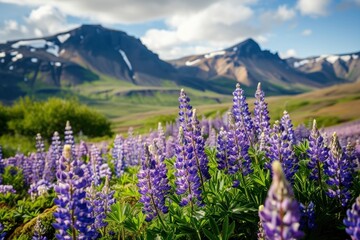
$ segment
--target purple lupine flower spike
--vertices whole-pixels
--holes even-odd
[[[55,181],[55,176],[58,166],[58,162],[61,156],[61,146],[60,137],[58,133],[59,132],[55,132],[52,138],[52,142],[47,156],[46,161],[43,177],[43,179],[50,183]]]
[[[329,157],[325,163],[324,172],[329,178],[326,182],[329,186],[328,193],[329,197],[339,199],[340,203],[344,208],[346,206],[351,197],[351,194],[349,190],[352,182],[352,163],[348,160],[346,155],[342,149],[339,143],[338,137],[334,132],[332,139],[330,147]]]
[[[45,161],[45,155],[44,151],[45,151],[44,143],[40,134],[37,134],[36,139],[36,149],[35,162],[33,163],[32,172],[32,183],[35,183],[42,179],[44,171]]]
[[[279,161],[274,161],[272,164],[272,183],[268,192],[264,207],[260,209],[259,214],[266,237],[266,239],[281,240],[300,239],[304,235],[302,231],[299,230],[300,226],[300,216],[299,205],[294,198],[292,187],[286,179]]]
[[[240,88],[240,84],[238,83],[237,82],[235,91],[233,93],[233,103],[232,112],[234,116],[235,120],[236,127],[242,131],[245,136],[248,145],[252,145],[253,144],[254,132],[253,123],[249,109],[243,89]]]
[[[96,186],[100,185],[101,181],[101,179],[105,178],[107,176],[111,176],[111,172],[109,167],[107,163],[105,163],[98,149],[94,144],[91,148],[90,158],[89,165],[89,170],[92,180]]]
[[[190,99],[186,94],[183,88],[180,92],[179,103],[179,118],[180,126],[182,127],[185,134],[186,136],[187,134],[187,132],[191,132],[191,126],[192,110],[192,106],[189,104],[190,100]]]
[[[199,124],[199,122],[197,118],[196,109],[193,109],[192,117],[191,121],[192,127],[191,142],[194,152],[196,162],[198,169],[199,174],[202,181],[202,184],[205,180],[210,178],[208,162],[209,162],[206,154],[205,153],[205,143],[204,139],[201,134],[201,130]]]
[[[255,104],[254,111],[254,125],[256,133],[257,139],[260,139],[261,135],[264,134],[264,136],[268,136],[270,132],[270,121],[269,112],[267,107],[267,103],[265,101],[265,96],[264,92],[261,88],[261,84],[259,82],[257,88],[255,95],[256,101],[255,99],[254,106]]]
[[[270,163],[267,163],[266,167],[270,169],[270,164],[274,161],[280,161],[282,166],[286,177],[291,183],[295,174],[299,167],[297,159],[293,151],[293,146],[288,133],[286,129],[279,121],[275,121],[274,126],[273,124],[272,134],[269,140],[270,146],[266,152],[267,157],[270,159]]]
[[[4,225],[3,227],[2,223],[0,223],[0,240],[4,240],[5,239],[6,233],[4,230]]]
[[[312,201],[307,205],[303,205],[305,204],[300,203],[300,210],[301,214],[300,229],[302,230],[307,229],[311,230],[315,228],[315,206],[313,202]]]
[[[0,194],[5,194],[9,193],[14,194],[16,193],[16,191],[13,187],[12,185],[0,185]]]
[[[346,218],[343,220],[344,226],[345,224],[347,234],[350,235],[351,239],[354,240],[360,240],[360,196],[356,198],[355,202],[352,206],[352,208],[347,210],[346,214]]]
[[[164,178],[166,178],[163,167],[165,168],[165,164],[161,164],[157,163],[150,151],[149,146],[145,144],[145,152],[142,158],[142,166],[138,174],[138,182],[139,192],[141,196],[139,201],[144,204],[143,211],[146,215],[146,221],[150,221],[157,216],[159,216],[160,212],[167,213],[168,209],[165,205],[166,193],[162,187],[157,185],[164,182]]]
[[[201,181],[199,177],[196,162],[194,158],[193,148],[188,142],[184,134],[183,128],[180,125],[179,134],[178,144],[176,147],[176,158],[175,167],[176,171],[175,173],[176,181],[175,179],[176,187],[176,193],[182,196],[181,200],[180,205],[184,206],[190,203],[191,204],[194,202],[200,205],[202,204],[201,189]]]
[[[57,184],[55,187],[55,191],[57,196],[54,202],[57,208],[53,215],[56,221],[53,225],[57,231],[56,236],[57,239],[91,239],[94,235],[94,229],[90,228],[94,221],[94,220],[91,216],[92,209],[86,199],[86,194],[85,190],[88,186],[87,176],[85,171],[86,166],[80,162],[77,158],[73,158],[71,145],[65,145],[63,155],[60,159],[60,166],[56,175],[57,179]]]
[[[308,163],[308,167],[310,170],[310,179],[312,180],[316,180],[320,183],[318,184],[321,185],[321,180],[323,165],[327,159],[328,157],[328,148],[325,146],[323,138],[317,128],[316,124],[316,120],[314,120],[312,130],[309,139],[309,148],[307,152],[309,156],[310,160]]]
[[[289,137],[287,137],[291,145],[292,143],[292,145],[296,144],[296,140],[292,122],[290,118],[290,116],[287,111],[284,111],[281,120],[281,124],[284,128],[284,132],[285,130],[288,136]]]
[[[228,137],[227,136],[227,130],[226,132],[222,126],[218,135],[217,146],[216,157],[218,164],[218,169],[220,170],[224,170],[226,174],[227,172],[228,174],[229,165],[228,161],[227,146]]]
[[[120,135],[116,135],[116,137],[114,141],[114,146],[112,152],[113,159],[114,163],[115,173],[117,177],[120,177],[122,175],[125,168],[125,161],[124,144],[124,140]]]
[[[211,147],[216,147],[217,137],[216,130],[213,128],[211,128],[210,131],[208,138],[206,140],[206,144],[204,145]]]
[[[2,158],[2,149],[0,144],[0,185],[2,182],[2,175],[4,172],[5,168],[5,164],[3,159]]]
[[[65,143],[66,145],[70,145],[71,147],[71,151],[74,158],[76,156],[75,143],[74,137],[73,135],[73,131],[69,121],[66,122],[65,133]]]
[[[244,131],[237,129],[234,116],[230,111],[228,114],[228,123],[227,144],[227,149],[229,169],[229,174],[236,174],[239,170],[243,176],[245,176],[252,172],[251,165],[251,159],[248,153],[249,145]]]

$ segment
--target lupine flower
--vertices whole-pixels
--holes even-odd
[[[353,204],[351,209],[348,209],[346,213],[346,217],[343,221],[344,225],[345,225],[347,234],[349,234],[350,235],[352,240],[359,240],[360,238],[360,196],[358,197],[357,197],[354,204]]]
[[[112,150],[112,155],[114,163],[115,173],[117,177],[120,177],[123,173],[124,169],[126,165],[125,164],[124,144],[124,139],[119,135],[116,135],[116,137],[114,141],[114,146]]]
[[[256,101],[255,99],[254,106],[254,125],[256,133],[257,138],[258,140],[263,133],[265,135],[263,136],[268,136],[270,133],[270,121],[269,112],[267,107],[267,103],[265,101],[265,95],[262,89],[261,90],[261,85],[259,82],[257,88],[255,95]]]
[[[286,133],[288,137],[287,137],[291,145],[292,143],[292,145],[296,144],[296,140],[292,122],[290,118],[290,116],[287,111],[284,111],[280,122],[286,132]]]
[[[0,240],[4,240],[6,235],[6,231],[5,233],[4,228],[1,222],[0,225]]]
[[[199,174],[202,181],[206,181],[205,180],[210,178],[208,162],[209,162],[206,154],[205,153],[205,143],[204,139],[201,134],[201,130],[199,124],[199,122],[197,118],[196,109],[193,109],[193,111],[191,121],[192,129],[192,133],[193,134],[189,135],[192,147],[193,147],[194,155],[198,169]]]
[[[216,130],[213,128],[211,128],[210,131],[208,138],[207,137],[205,145],[209,147],[216,147],[217,137]]]
[[[10,193],[15,194],[16,192],[16,191],[13,187],[12,185],[0,185],[0,194],[5,194]]]
[[[81,139],[80,144],[78,150],[78,157],[83,158],[87,159],[85,158],[88,156],[89,152],[89,150],[87,144],[83,141]]]
[[[252,172],[251,165],[251,159],[248,153],[249,146],[248,141],[246,135],[243,130],[237,128],[236,126],[234,117],[230,111],[228,117],[228,127],[229,129],[227,135],[227,149],[229,169],[229,174],[236,174],[239,170],[243,176],[245,176]]]
[[[34,234],[32,238],[32,240],[47,240],[47,238],[48,237],[44,236],[46,232],[46,230],[39,217],[38,217],[34,226]]]
[[[5,170],[5,166],[4,162],[2,158],[2,149],[0,144],[0,185],[2,182],[2,174],[3,174]]]
[[[201,189],[201,181],[198,174],[198,170],[194,156],[194,150],[193,148],[186,138],[182,127],[180,127],[178,144],[176,148],[176,158],[175,167],[176,171],[175,173],[176,181],[175,179],[176,187],[176,192],[178,195],[182,195],[180,205],[184,206],[190,203],[194,202],[200,205],[202,204]]]
[[[307,229],[311,230],[315,228],[315,206],[313,202],[311,202],[307,205],[303,205],[305,204],[300,203],[300,212],[301,214],[300,229],[303,230],[307,228]]]
[[[229,168],[227,149],[227,140],[228,142],[227,136],[227,132],[223,129],[225,128],[221,128],[219,133],[218,135],[217,146],[216,157],[218,164],[218,169],[221,170],[225,170],[225,173],[227,173]]]
[[[245,138],[247,141],[247,145],[252,145],[254,136],[254,131],[252,119],[250,114],[248,105],[246,101],[246,97],[244,95],[244,91],[240,88],[240,84],[238,83],[237,82],[235,91],[233,93],[233,103],[232,112],[235,119],[236,128],[242,131],[245,136]]]
[[[93,210],[92,215],[92,216],[95,220],[92,228],[99,229],[107,226],[108,223],[104,221],[107,215],[107,214],[110,210],[110,206],[115,203],[114,195],[114,191],[110,190],[108,175],[105,180],[105,183],[101,191],[102,192],[97,192],[94,184],[93,182],[89,188],[88,188],[86,193],[89,203]]]
[[[326,182],[329,186],[328,193],[329,197],[339,199],[342,206],[346,206],[348,202],[351,197],[351,194],[349,190],[352,180],[352,163],[348,160],[346,155],[343,151],[339,143],[336,133],[334,133],[330,147],[329,157],[325,163],[324,172],[328,177],[328,179]]]
[[[104,162],[97,147],[94,144],[91,148],[90,159],[89,166],[89,170],[92,181],[94,181],[95,185],[96,186],[100,185],[101,181],[101,179],[106,177],[107,176],[111,176],[111,172],[109,167],[107,163]]]
[[[288,134],[288,132],[285,128],[279,121],[275,121],[274,126],[273,124],[272,134],[269,140],[269,147],[266,152],[267,157],[270,159],[270,163],[267,163],[266,167],[270,168],[270,164],[274,161],[279,161],[281,164],[285,174],[286,178],[291,182],[293,181],[293,177],[298,169],[298,161],[294,154],[292,142]]]
[[[56,238],[61,239],[92,239],[95,230],[90,228],[94,220],[91,216],[92,210],[85,198],[86,197],[85,188],[88,186],[87,183],[84,169],[87,168],[77,159],[72,157],[71,145],[65,145],[63,155],[60,159],[60,166],[56,175],[58,181],[55,190],[57,196],[54,202],[57,206],[56,212],[54,214],[56,223],[52,224],[57,231]]]
[[[183,88],[180,92],[179,103],[179,117],[178,119],[183,130],[185,135],[188,135],[188,132],[191,132],[191,128],[192,110],[192,106],[188,103],[190,103],[190,99],[186,94]]]
[[[171,158],[175,156],[176,142],[176,138],[171,136],[169,136],[166,143],[166,155],[165,153],[166,158]]]
[[[158,141],[158,147],[162,149],[161,151],[164,152],[166,151],[166,139],[165,135],[161,122],[159,122],[158,125],[157,137]]]
[[[42,179],[37,182],[32,184],[31,184],[29,189],[28,192],[31,196],[32,199],[34,199],[39,196],[43,196],[48,194],[48,192],[53,186],[51,183],[43,179]]]
[[[297,142],[301,142],[306,139],[309,139],[311,133],[310,129],[307,128],[304,124],[300,124],[300,126],[299,124],[295,130],[294,129],[295,137]]]
[[[307,150],[310,160],[308,163],[308,167],[310,170],[310,179],[313,180],[318,180],[320,185],[321,183],[321,177],[323,164],[324,164],[328,157],[328,148],[325,146],[323,138],[319,132],[316,125],[316,120],[314,120],[312,129],[311,134],[309,138],[309,149]]]
[[[138,174],[138,182],[139,192],[141,196],[139,201],[144,204],[143,211],[146,215],[146,221],[150,221],[154,218],[160,214],[160,212],[167,213],[169,209],[165,205],[166,192],[163,188],[160,183],[163,183],[167,175],[163,173],[166,172],[166,168],[165,164],[157,164],[153,156],[150,152],[148,145],[145,145],[145,153],[142,159],[142,165],[140,170]]]
[[[107,226],[107,222],[104,221],[107,215],[107,214],[110,210],[110,206],[114,204],[115,200],[114,195],[115,191],[110,190],[109,181],[109,176],[106,176],[105,181],[105,183],[100,193],[99,194],[99,201],[97,205],[96,212],[95,227],[98,229]]]
[[[74,137],[73,134],[72,128],[69,121],[67,121],[66,124],[64,137],[65,139],[65,145],[70,145],[71,147],[71,152],[74,158],[76,156],[75,143]]]
[[[259,215],[267,239],[276,240],[283,240],[298,239],[304,236],[303,232],[299,230],[300,224],[300,216],[299,205],[295,199],[291,186],[286,179],[279,161],[274,161],[272,164],[272,182],[265,203],[264,208],[260,209]]]
[[[37,151],[35,155],[35,162],[33,162],[32,173],[32,183],[35,183],[41,179],[42,179],[44,171],[45,161],[45,155],[44,151],[45,151],[44,143],[40,134],[37,134],[36,139],[36,149]]]
[[[61,157],[61,145],[59,133],[55,132],[52,138],[52,141],[47,158],[46,158],[44,171],[43,178],[50,183],[55,181],[55,175],[57,170],[59,158]]]

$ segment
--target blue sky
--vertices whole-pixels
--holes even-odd
[[[303,57],[325,54],[333,54],[355,52],[360,51],[360,0],[295,0],[291,1],[275,0],[186,0],[179,1],[169,0],[63,0],[0,0],[0,41],[11,40],[21,38],[38,37],[72,29],[84,23],[91,24],[101,24],[107,27],[125,31],[129,34],[141,39],[147,47],[157,53],[164,59],[171,59],[192,54],[199,54],[228,47],[248,38],[254,38],[264,48],[279,53],[284,57],[290,56]]]

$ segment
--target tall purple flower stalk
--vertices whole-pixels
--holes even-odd
[[[45,163],[45,150],[44,143],[40,134],[37,134],[36,139],[36,147],[35,162],[33,163],[32,170],[32,183],[35,183],[42,179],[44,171]]]
[[[300,204],[301,219],[300,224],[300,229],[302,230],[307,229],[311,230],[315,228],[315,206],[313,202],[308,203],[310,204],[305,205],[301,203]]]
[[[165,204],[166,197],[169,187],[167,183],[166,168],[165,163],[158,163],[154,158],[153,154],[151,153],[147,144],[145,144],[145,152],[143,156],[142,161],[141,168],[138,174],[138,182],[139,192],[141,196],[139,201],[144,204],[143,211],[146,215],[146,221],[150,221],[157,216],[158,216],[162,223],[160,212],[164,213],[168,213],[168,208]]]
[[[58,133],[59,132],[55,132],[52,138],[52,142],[46,159],[45,167],[43,176],[44,177],[42,178],[50,183],[55,181],[55,175],[57,170],[58,164],[58,162],[61,156],[61,146],[60,137]]]
[[[71,152],[74,158],[76,155],[75,142],[73,134],[73,131],[69,121],[66,122],[65,133],[65,141],[64,143],[71,146]]]
[[[233,114],[229,111],[228,118],[228,123],[227,144],[227,151],[229,162],[228,160],[229,168],[229,174],[235,174],[240,171],[243,177],[252,172],[251,165],[251,159],[248,153],[249,146],[247,138],[245,132],[237,127]]]
[[[273,126],[272,133],[271,138],[270,136],[269,143],[270,147],[267,148],[266,155],[270,159],[270,163],[267,163],[266,167],[270,168],[270,164],[274,161],[279,161],[281,164],[284,171],[286,177],[288,181],[292,182],[295,174],[299,167],[297,158],[295,157],[293,149],[293,145],[289,133],[283,125],[283,124],[278,121],[276,121]]]
[[[65,145],[63,156],[61,157],[59,162],[60,166],[56,174],[57,180],[57,184],[55,187],[55,191],[57,196],[54,202],[57,207],[56,211],[54,212],[54,216],[56,223],[52,224],[57,231],[56,238],[59,239],[92,239],[95,230],[91,228],[94,220],[91,216],[92,209],[88,203],[85,190],[88,185],[87,177],[85,173],[86,166],[79,161],[79,159],[72,157],[72,150],[70,145]]]
[[[194,155],[198,169],[198,172],[202,182],[204,185],[204,181],[210,178],[208,162],[209,162],[207,157],[205,153],[205,141],[201,133],[201,128],[200,130],[199,122],[197,118],[196,109],[193,109],[192,117],[191,122],[192,127],[191,142],[192,148],[193,146]]]
[[[299,205],[294,198],[292,187],[286,179],[279,161],[274,161],[272,164],[272,183],[268,192],[264,207],[260,207],[259,215],[266,237],[266,239],[281,240],[300,239],[304,235],[302,231],[299,230],[300,226],[300,214]]]
[[[262,134],[264,134],[264,136],[268,136],[270,133],[271,128],[270,127],[270,119],[267,104],[265,101],[265,96],[264,92],[261,88],[261,84],[259,82],[257,88],[255,95],[255,99],[256,99],[254,103],[255,107],[254,108],[254,125],[257,139],[259,140]]]
[[[247,145],[252,145],[254,140],[254,130],[253,123],[249,109],[243,89],[240,88],[240,84],[238,83],[237,82],[235,91],[233,93],[233,103],[232,112],[235,119],[236,128],[243,132],[244,135],[247,142]]]
[[[220,170],[224,170],[226,174],[227,173],[228,173],[229,168],[228,155],[227,150],[228,152],[227,145],[228,138],[227,135],[227,131],[224,130],[224,128],[221,128],[217,139],[217,146],[216,157],[218,164],[218,169]]]
[[[342,206],[346,206],[351,197],[351,194],[349,190],[352,182],[352,163],[348,159],[346,155],[340,145],[336,133],[334,133],[332,139],[330,147],[329,157],[325,163],[324,172],[328,177],[327,183],[329,187],[328,192],[329,197],[333,198],[337,198],[340,202]]]
[[[5,166],[4,161],[2,158],[2,149],[0,144],[0,185],[2,182],[2,176],[5,170]]]
[[[321,187],[322,172],[323,166],[328,157],[328,149],[324,143],[323,137],[321,135],[316,125],[316,120],[314,120],[312,130],[309,139],[309,148],[307,151],[310,160],[308,163],[308,167],[310,170],[310,179],[318,181],[318,182]]]
[[[116,135],[116,137],[114,141],[114,146],[112,150],[112,155],[114,163],[115,173],[117,177],[120,177],[123,173],[124,169],[126,165],[125,161],[124,146],[124,140],[120,135]]]
[[[107,176],[111,176],[111,172],[109,167],[107,163],[105,163],[98,149],[94,144],[91,148],[90,158],[89,167],[89,171],[91,178],[95,185],[96,186],[100,185],[101,181],[101,179],[105,178]]]
[[[290,144],[294,145],[296,144],[296,140],[295,133],[293,129],[293,125],[290,116],[287,111],[284,111],[281,120],[281,124],[284,128],[284,131],[286,131],[288,140]]]
[[[191,132],[192,126],[191,127],[192,111],[192,107],[190,104],[190,99],[186,94],[184,90],[185,89],[181,89],[179,99],[179,117],[178,119],[183,130],[185,135],[189,135],[189,132]]]
[[[5,239],[6,233],[4,230],[4,225],[3,227],[2,223],[0,223],[0,240],[4,240]]]
[[[202,205],[201,188],[201,182],[200,178],[198,174],[198,170],[194,156],[194,150],[185,135],[182,127],[180,127],[179,134],[178,144],[176,148],[176,158],[175,167],[176,171],[175,173],[176,181],[175,179],[176,187],[176,193],[182,196],[181,200],[180,205],[184,206],[190,203],[192,205],[195,201],[198,205]]]
[[[360,196],[356,198],[355,202],[352,206],[352,208],[347,210],[346,214],[346,218],[343,220],[344,226],[345,224],[347,234],[349,234],[352,240],[359,240],[360,238]]]
[[[91,206],[93,210],[92,215],[95,220],[93,226],[94,229],[103,229],[102,233],[106,236],[106,226],[109,224],[105,221],[104,221],[107,215],[110,210],[110,206],[115,203],[114,193],[115,192],[110,190],[109,181],[109,177],[106,177],[104,186],[100,192],[97,191],[93,182],[91,185],[88,189],[87,192],[87,196],[89,203]]]

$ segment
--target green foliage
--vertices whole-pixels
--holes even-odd
[[[90,137],[102,136],[106,135],[110,136],[111,132],[110,123],[105,117],[74,100],[64,100],[52,98],[45,102],[35,102],[27,98],[18,101],[15,105],[10,108],[10,112],[12,117],[8,124],[9,130],[15,133],[30,137],[36,136],[35,135],[40,132],[45,139],[50,139],[55,130],[62,134],[67,120],[70,121],[74,132],[76,134],[82,133]]]

